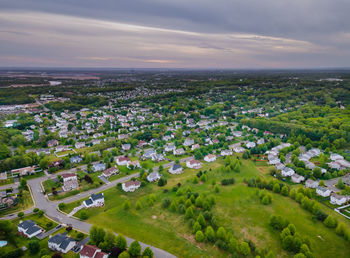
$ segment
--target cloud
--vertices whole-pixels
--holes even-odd
[[[0,38],[0,57],[17,57],[11,61],[7,61],[5,65],[22,65],[20,56],[24,65],[29,65],[29,57],[39,57],[41,65],[54,63],[61,66],[153,67],[224,68],[247,68],[292,67],[296,65],[311,66],[327,66],[340,64],[350,66],[350,20],[343,7],[350,6],[347,1],[337,1],[315,0],[286,2],[277,2],[272,0],[260,1],[249,0],[245,1],[229,1],[225,0],[211,1],[168,1],[164,0],[104,1],[79,0],[73,1],[25,0],[10,1],[4,0],[0,12]]]

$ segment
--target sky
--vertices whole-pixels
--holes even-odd
[[[350,0],[165,0],[0,0],[0,67],[93,67],[128,68],[165,68],[226,69],[312,68],[350,67]]]

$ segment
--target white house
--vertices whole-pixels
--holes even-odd
[[[81,247],[80,254],[80,258],[107,258],[108,256],[108,254],[101,251],[98,247],[90,245],[82,245]]]
[[[106,164],[104,163],[96,163],[98,164],[93,164],[92,169],[94,172],[102,171],[106,169]]]
[[[135,180],[136,181],[129,181],[122,184],[122,189],[126,192],[133,192],[141,186],[141,183],[139,181]]]
[[[190,160],[186,162],[186,166],[189,168],[199,169],[201,168],[201,164],[198,160],[192,159],[194,160]]]
[[[294,173],[291,177],[292,182],[296,183],[300,183],[304,181],[305,179],[306,178],[302,176],[295,173],[295,175]]]
[[[74,239],[67,236],[66,231],[65,233],[59,234],[57,234],[49,238],[48,242],[48,246],[51,250],[60,252],[65,253],[66,253],[74,247],[76,243]]]
[[[27,220],[22,222],[18,225],[18,229],[17,227],[19,233],[29,238],[36,236],[42,232],[44,231],[39,227],[38,227],[34,221],[30,220]]]
[[[315,180],[308,179],[307,181],[306,179],[305,186],[308,188],[317,188],[319,186],[319,182],[317,181],[313,181]]]
[[[170,172],[168,173],[175,174],[181,174],[183,169],[181,165],[179,164],[174,164],[174,165],[170,167],[168,171]]]
[[[122,166],[127,166],[128,164],[129,161],[130,163],[130,158],[125,156],[120,156],[122,157],[118,157],[116,161],[117,165]]]
[[[232,151],[230,150],[222,150],[220,154],[222,156],[231,156],[232,155]]]
[[[321,196],[326,197],[330,196],[331,192],[332,191],[324,187],[318,186],[316,189],[316,193]]]
[[[102,173],[103,176],[107,178],[111,176],[119,173],[118,169],[116,167],[112,167],[107,169]]]
[[[291,176],[295,174],[293,173],[295,173],[293,169],[288,167],[284,167],[286,168],[283,168],[281,174],[283,174],[281,175],[285,177],[289,177]]]
[[[61,175],[63,179],[63,188],[62,186],[63,191],[69,191],[75,189],[79,187],[79,183],[78,182],[76,173],[66,173]]]
[[[176,155],[184,155],[185,153],[184,149],[182,148],[177,149],[173,150],[173,154]]]
[[[176,148],[175,144],[167,144],[164,149],[166,153],[167,152],[171,152],[175,150]]]
[[[84,148],[85,146],[85,142],[76,142],[75,145],[76,150],[77,149]]]
[[[137,160],[133,161],[129,161],[127,164],[127,168],[132,169],[141,168],[140,162]]]
[[[247,148],[254,148],[256,146],[255,142],[248,142],[246,145]]]
[[[187,138],[184,142],[184,144],[182,145],[186,146],[190,146],[194,144],[194,140],[189,138]]]
[[[150,182],[154,182],[158,181],[161,177],[161,175],[157,172],[155,171],[151,173],[147,176],[147,180]]]
[[[245,151],[245,149],[244,148],[240,146],[236,146],[235,148],[234,146],[234,150],[233,148],[234,152],[239,153],[241,153]]]
[[[102,193],[98,193],[100,194],[92,194],[89,199],[85,200],[83,203],[86,208],[95,207],[99,207],[104,206],[104,194]]]
[[[347,197],[345,196],[339,195],[335,193],[332,193],[330,197],[330,203],[336,205],[342,205],[347,202]]]
[[[204,157],[204,161],[209,162],[214,162],[216,159],[216,155],[212,154],[209,154]]]

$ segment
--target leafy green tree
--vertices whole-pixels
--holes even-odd
[[[39,252],[40,248],[40,245],[38,240],[30,240],[30,242],[28,244],[28,249],[31,254],[35,254]]]
[[[337,220],[330,215],[323,221],[325,222],[323,222],[325,226],[331,228],[335,228],[337,225]]]
[[[20,218],[22,218],[24,215],[24,213],[22,212],[20,212],[16,215]]]
[[[222,240],[225,241],[226,239],[226,232],[225,228],[221,227],[219,227],[216,234],[217,238]]]
[[[215,242],[215,233],[212,227],[210,226],[209,226],[206,228],[205,235],[208,240],[208,241],[213,242]]]
[[[288,196],[289,192],[288,191],[288,187],[287,186],[283,186],[281,190],[281,194],[285,196]]]
[[[200,227],[205,227],[206,226],[206,222],[204,217],[202,213],[200,213],[197,218],[197,222],[202,226]]]
[[[193,207],[192,209],[192,207],[188,207],[186,210],[185,214],[185,218],[188,219],[190,219],[194,217]]]
[[[130,256],[128,252],[124,251],[120,254],[119,254],[118,258],[130,258]]]
[[[152,250],[150,249],[152,248],[146,247],[143,252],[142,254],[142,258],[143,257],[153,258],[154,255]]]
[[[249,245],[247,242],[243,241],[244,242],[241,242],[239,247],[240,251],[241,254],[245,256],[248,256],[251,252]]]
[[[198,242],[202,242],[204,239],[204,235],[201,230],[198,230],[195,235],[195,240]]]
[[[140,255],[141,251],[141,247],[138,241],[134,241],[130,244],[129,249],[128,251],[131,256],[136,257]]]
[[[193,225],[193,233],[195,233],[200,230],[202,229],[202,228],[199,222],[197,220]]]
[[[99,246],[104,252],[108,252],[112,249],[116,242],[116,238],[113,232],[107,231],[104,237],[103,243],[102,241],[99,245]]]
[[[90,238],[93,243],[98,246],[100,243],[104,241],[105,233],[104,229],[100,227],[94,226],[92,226],[90,230]]]
[[[277,183],[275,183],[273,187],[273,192],[278,193],[280,193],[281,190],[279,184]]]
[[[120,234],[116,237],[115,242],[115,246],[122,250],[126,250],[127,248],[127,241],[123,235]]]
[[[86,220],[88,217],[87,212],[84,210],[83,209],[80,213],[80,219],[82,220]]]
[[[130,209],[131,205],[129,200],[125,200],[122,205],[123,209],[127,211],[128,210]]]

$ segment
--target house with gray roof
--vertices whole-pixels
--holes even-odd
[[[176,164],[176,162],[174,165],[170,167],[168,171],[170,172],[168,173],[175,174],[181,174],[183,171],[183,169],[181,165],[180,164]]]
[[[43,231],[39,226],[37,226],[35,222],[31,220],[27,220],[22,222],[18,225],[18,232],[26,237],[31,238],[38,235],[39,234]]]
[[[59,252],[66,253],[70,250],[75,246],[76,242],[73,238],[69,237],[66,232],[65,233],[59,234],[57,234],[51,237],[50,238],[48,241],[48,246],[50,250]]]
[[[92,194],[89,199],[85,200],[83,203],[86,208],[97,207],[98,207],[104,206],[104,195],[103,193],[99,193],[97,194]]]
[[[158,181],[161,177],[161,175],[156,171],[155,171],[151,173],[147,176],[147,180],[150,182],[154,182]]]

